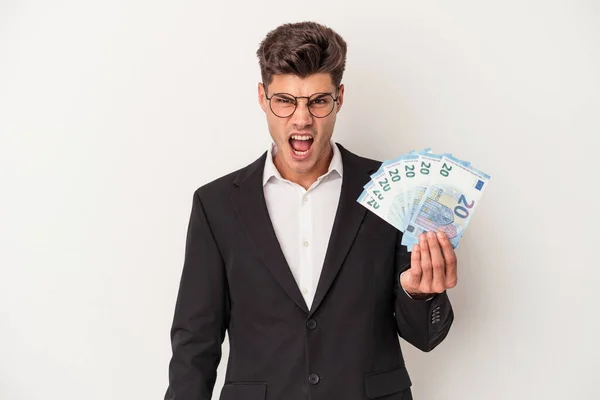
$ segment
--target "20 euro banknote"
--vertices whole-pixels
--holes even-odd
[[[449,155],[445,155],[430,178],[429,185],[407,226],[403,240],[403,244],[413,245],[422,232],[443,230],[455,247],[470,221],[489,180],[490,176]]]

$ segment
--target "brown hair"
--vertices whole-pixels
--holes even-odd
[[[336,88],[340,85],[345,67],[347,47],[346,43],[341,36],[331,29],[315,22],[300,22],[298,23],[284,24],[269,32],[260,44],[257,54],[262,77],[263,84],[268,85],[272,82],[273,75],[282,74],[293,74],[303,78],[315,73],[329,73]]]

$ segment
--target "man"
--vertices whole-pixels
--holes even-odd
[[[257,51],[263,80],[258,86],[258,100],[265,114],[274,145],[248,166],[200,187],[194,194],[184,263],[171,333],[173,355],[169,368],[169,385],[164,399],[177,400],[210,400],[213,391],[225,333],[229,334],[230,352],[221,400],[313,400],[412,399],[410,385],[397,334],[421,350],[430,351],[446,337],[454,316],[445,290],[456,285],[456,255],[444,234],[423,236],[410,254],[401,244],[402,234],[355,201],[380,162],[358,156],[331,140],[335,122],[344,100],[344,86],[341,82],[346,60],[346,43],[337,33],[321,25],[309,22],[283,25],[268,34]]]

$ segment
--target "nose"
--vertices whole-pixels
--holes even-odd
[[[308,107],[308,101],[303,101],[297,100],[297,106],[295,111],[291,117],[291,122],[295,125],[301,128],[310,125],[312,122],[313,117],[310,113]],[[301,100],[306,100],[305,98]]]

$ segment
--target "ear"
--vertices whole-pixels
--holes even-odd
[[[258,100],[260,105],[262,109],[266,114],[267,111],[267,101],[268,101],[265,96],[265,89],[262,83],[260,81],[258,84]]]
[[[344,84],[341,84],[339,88],[338,94],[338,98],[337,102],[338,106],[337,107],[337,112],[339,112],[343,104],[344,98],[345,87]]]

